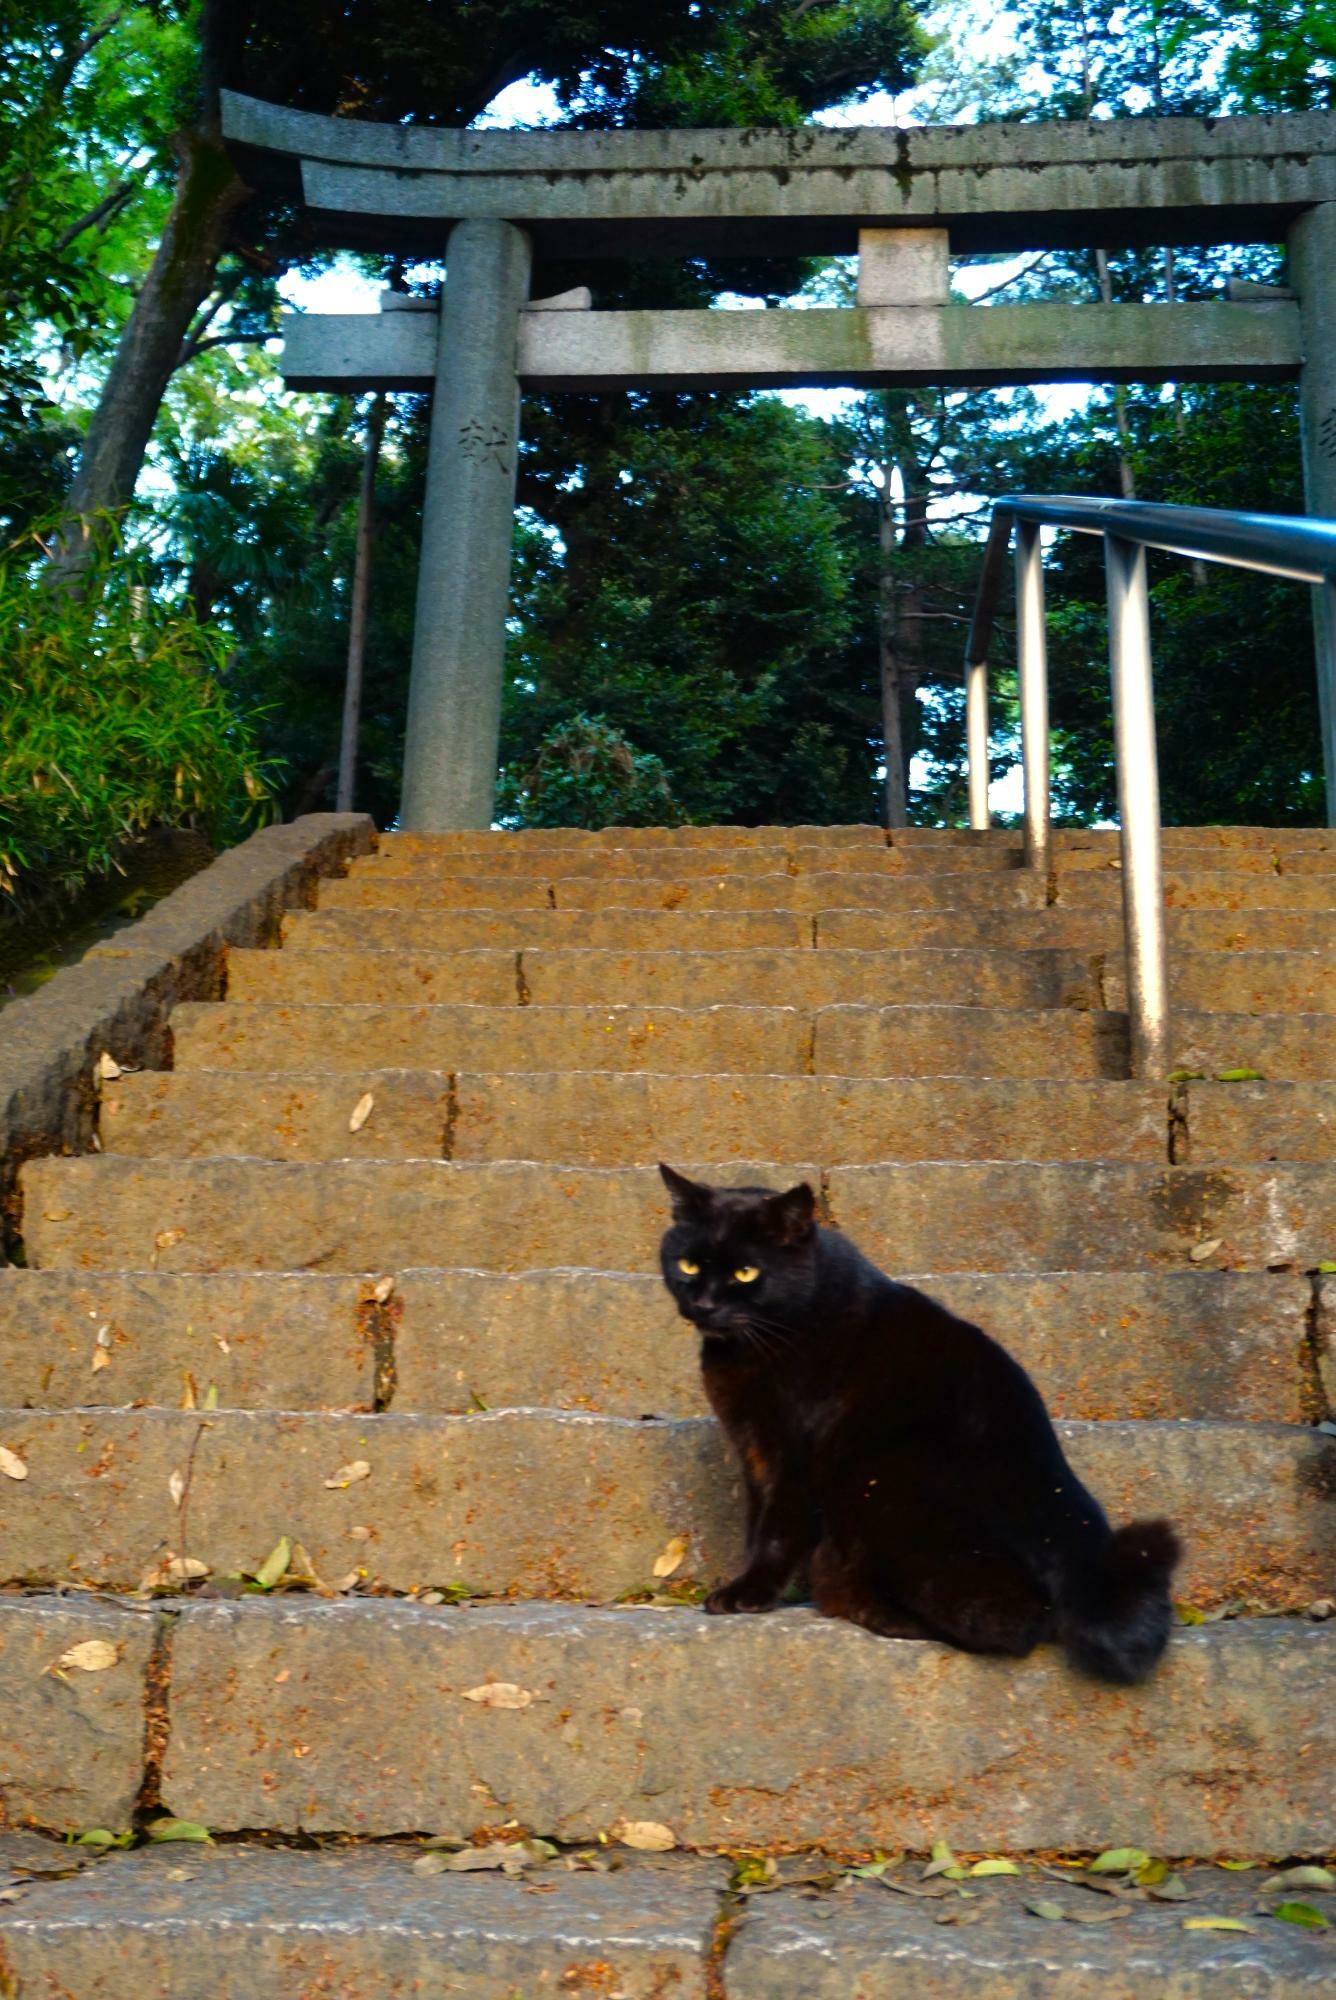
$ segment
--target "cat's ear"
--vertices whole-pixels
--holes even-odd
[[[782,1193],[770,1197],[765,1204],[765,1219],[769,1231],[781,1244],[797,1244],[810,1234],[815,1221],[816,1199],[812,1188],[804,1182]]]
[[[700,1217],[713,1206],[713,1190],[707,1185],[695,1183],[663,1162],[659,1162],[659,1171],[670,1194],[675,1219],[682,1221]]]

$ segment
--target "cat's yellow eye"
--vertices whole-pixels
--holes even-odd
[[[678,1259],[678,1269],[685,1275],[693,1277],[699,1274],[699,1265],[686,1259]]]
[[[760,1276],[759,1267],[753,1266],[746,1266],[735,1270],[733,1274],[734,1280],[740,1283],[747,1284],[755,1281]]]

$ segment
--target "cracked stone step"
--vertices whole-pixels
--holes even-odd
[[[0,1597],[0,1827],[13,1827],[33,1823],[64,1832],[102,1826],[116,1831],[130,1826],[143,1778],[145,1721],[144,1690],[160,1621],[149,1611],[131,1612],[81,1595],[28,1597],[7,1593]],[[118,1648],[115,1664],[102,1671],[65,1670],[63,1681],[54,1674],[65,1652],[90,1640],[104,1640]]]
[[[830,1157],[843,1163],[914,1159],[993,1158],[1167,1160],[1168,1087],[1134,1082],[1018,1082],[981,1078],[893,1079],[734,1075],[670,1076],[591,1071],[507,1073],[364,1071],[355,1077],[197,1071],[125,1075],[102,1091],[99,1128],[103,1152],[158,1158],[225,1155],[314,1160],[445,1157],[460,1160],[552,1160],[589,1166],[646,1164],[696,1148],[723,1159],[755,1150],[776,1158],[795,1156],[819,1133]],[[1314,1126],[1310,1143],[1287,1158],[1336,1157],[1336,1127]],[[1298,1141],[1306,1126],[1302,1105],[1294,1105],[1288,1122],[1272,1119],[1267,1136],[1286,1130]],[[1234,1149],[1239,1160],[1258,1156],[1245,1142]],[[365,1110],[365,1120],[354,1133],[349,1124]]]
[[[1073,910],[1055,907],[1031,910],[974,908],[895,912],[834,907],[813,912],[773,911],[559,910],[306,910],[285,913],[280,934],[285,944],[303,950],[438,952],[483,948],[506,950],[561,948],[653,951],[812,948],[891,950],[934,947],[964,949],[1119,951],[1123,938],[1119,910]],[[1174,950],[1331,950],[1336,944],[1336,912],[1253,908],[1243,911],[1184,910],[1167,912],[1167,939]]]
[[[635,1420],[568,1411],[506,1410],[446,1416],[212,1410],[0,1411],[4,1442],[28,1466],[28,1476],[7,1504],[0,1583],[78,1583],[130,1591],[168,1550],[204,1561],[216,1577],[255,1573],[282,1534],[301,1544],[321,1579],[336,1586],[351,1575],[394,1592],[459,1586],[478,1596],[606,1602],[656,1588],[654,1566],[671,1544],[681,1549],[674,1583],[707,1587],[737,1572],[743,1558],[743,1505],[739,1475],[714,1418]],[[1186,1547],[1175,1595],[1204,1608],[1238,1600],[1258,1609],[1296,1611],[1320,1596],[1336,1567],[1336,1442],[1311,1428],[1252,1424],[1063,1422],[1059,1428],[1074,1467],[1118,1522],[1154,1507],[1180,1522]],[[339,1474],[354,1464],[368,1469],[350,1483]]]
[[[214,1385],[221,1408],[370,1408],[375,1394],[377,1340],[393,1340],[395,1411],[425,1413],[522,1406],[590,1409],[623,1416],[706,1414],[695,1345],[657,1276],[565,1269],[509,1274],[430,1268],[399,1271],[380,1322],[370,1312],[377,1276],[30,1270],[0,1268],[0,1372],[10,1404],[48,1409],[138,1403],[177,1407],[188,1384],[199,1402]],[[1299,1272],[1251,1273],[1195,1269],[1155,1273],[929,1274],[908,1280],[993,1333],[1033,1373],[1052,1412],[1069,1418],[1213,1418],[1302,1423],[1321,1413],[1322,1346],[1314,1355],[1311,1281]],[[1326,1406],[1336,1410],[1336,1372]]]
[[[806,874],[694,874],[673,879],[578,873],[540,877],[500,875],[355,875],[319,884],[320,909],[607,908],[612,893],[621,908],[814,911],[835,906],[896,910],[972,907],[1041,909],[1048,905],[1047,883],[1016,869],[959,873],[926,872],[816,871]],[[1267,908],[1331,910],[1334,889],[1328,874],[1260,874],[1211,868],[1165,872],[1166,907],[1242,910],[1256,904],[1263,881]],[[1121,872],[1103,867],[1060,871],[1056,877],[1056,905],[1077,908],[1121,908]]]
[[[886,1641],[804,1611],[718,1619],[683,1610],[511,1606],[440,1609],[376,1601],[189,1604],[176,1621],[162,1799],[172,1812],[215,1827],[384,1834],[427,1828],[467,1832],[513,1820],[548,1835],[583,1841],[623,1820],[656,1820],[689,1846],[923,1848],[942,1836],[964,1849],[1096,1851],[1114,1838],[1165,1855],[1320,1854],[1335,1844],[1336,1705],[1330,1700],[1336,1636],[1309,1621],[1256,1620],[1177,1631],[1158,1675],[1137,1690],[1113,1689],[1073,1675],[1052,1648],[1004,1665],[924,1643]],[[502,1681],[534,1697],[525,1708],[498,1709],[465,1694]]]
[[[232,952],[227,970],[229,1000],[289,1004],[339,1002],[516,1004],[524,995],[531,1004],[598,1004],[614,993],[620,1003],[697,1007],[708,1004],[753,1004],[760,993],[778,1004],[815,1007],[844,1003],[914,1004],[929,996],[937,1003],[1020,1009],[1126,1007],[1122,955],[1037,947],[1012,949],[938,947],[867,950],[829,946],[816,949],[614,950],[558,948],[433,953],[355,949]],[[1336,1010],[1336,965],[1325,951],[1173,952],[1170,996],[1177,1006],[1208,1011],[1320,1013]]]
[[[945,1004],[1027,1008],[1066,1007],[1085,1009],[1102,1006],[1100,963],[1088,954],[1040,950],[797,950],[789,948],[678,951],[526,948],[517,970],[514,952],[463,951],[437,955],[358,951],[257,951],[231,954],[227,994],[231,1000],[288,1003],[343,1001],[444,1003],[493,999],[514,1004],[521,983],[531,1004],[602,1004],[614,993],[620,1003],[698,1007],[711,1004],[753,1005],[761,994],[774,1004],[811,1007],[850,1001],[912,1004],[926,994]],[[487,980],[482,960],[492,960],[494,992],[477,991]]]
[[[908,1992],[927,2000],[1030,2000],[1034,1995],[1061,1995],[1063,2000],[1109,2000],[1109,1996],[1173,1996],[1173,2000],[1234,2000],[1263,1991],[1275,2000],[1314,2000],[1330,1992],[1336,1968],[1330,1934],[1304,1930],[1261,1913],[1282,1899],[1258,1896],[1256,1875],[1234,1882],[1215,1869],[1200,1867],[1183,1871],[1189,1902],[1135,1904],[1123,1922],[1101,1924],[1038,1921],[1025,1906],[1044,1898],[1080,1913],[1097,1899],[1041,1876],[974,1883],[967,1927],[947,1926],[942,1914],[962,1906],[887,1893],[878,1882],[856,1881],[836,1898],[782,1891],[750,1899],[743,1922],[730,1938],[725,1960],[728,2000],[899,2000]],[[1249,1927],[1246,1933],[1184,1931],[1184,1914],[1231,1916]],[[912,1887],[917,1871],[904,1872]]]
[[[361,1272],[440,1262],[510,1271],[553,1265],[654,1271],[668,1207],[658,1172],[649,1168],[595,1169],[527,1163],[466,1163],[439,1161],[298,1163],[244,1159],[161,1161],[95,1156],[33,1159],[22,1168],[23,1236],[30,1265],[64,1269],[317,1270]],[[960,1162],[835,1166],[827,1172],[831,1218],[888,1270],[1038,1271],[1184,1268],[1191,1258],[1249,1269],[1284,1264],[1309,1269],[1330,1258],[1336,1241],[1336,1167],[1320,1164],[1151,1168],[1145,1165]],[[814,1165],[678,1160],[681,1169],[714,1182],[778,1186],[818,1176]]]
[[[475,1005],[425,1006],[188,1002],[171,1011],[175,1069],[362,1073],[368,1069],[510,1070],[527,1072],[571,1068],[670,1073],[827,1074],[857,1076],[989,1075],[1001,1078],[1128,1080],[1127,1019],[1115,1012],[843,1005],[812,1011],[761,1006],[702,1009],[532,1006],[500,1010]],[[1269,1021],[1181,1015],[1177,1022],[1179,1067],[1204,1070],[1247,1063],[1269,1076],[1312,1073],[1314,1066],[1333,1067],[1325,1036],[1305,1017]]]
[[[186,1995],[198,2000],[312,2000],[313,1995],[437,1995],[448,1991],[452,2000],[507,2000],[507,1996],[624,1996],[624,2000],[707,2000],[707,1969],[729,1864],[696,1857],[627,1855],[615,1873],[567,1872],[562,1865],[519,1881],[476,1873],[423,1880],[412,1872],[421,1847],[389,1844],[316,1853],[245,1844],[191,1848],[183,1882],[180,1846],[111,1854],[72,1880],[33,1882],[15,1906],[0,1910],[0,1976],[16,1995],[52,1991],[99,2000],[144,2000],[147,1995]],[[56,1868],[67,1855],[34,1855],[29,1841],[24,1858]]]

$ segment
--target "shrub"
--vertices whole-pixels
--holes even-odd
[[[141,565],[114,547],[96,554],[74,585],[52,580],[39,542],[33,538],[9,549],[0,561],[0,886],[0,913],[56,896],[68,898],[92,876],[114,869],[137,839],[157,827],[198,828],[217,846],[272,816],[272,767],[256,756],[253,719],[236,711],[220,679],[226,651],[222,634],[151,594]]]
[[[594,829],[612,825],[680,825],[686,817],[673,795],[667,769],[658,757],[640,751],[604,717],[579,715],[550,729],[540,742],[532,768],[524,774],[502,771],[497,812],[506,823],[528,827],[573,827]]]

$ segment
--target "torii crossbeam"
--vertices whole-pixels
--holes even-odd
[[[446,259],[441,305],[393,300],[382,315],[286,317],[283,374],[295,388],[434,390],[401,821],[423,831],[489,826],[495,782],[521,389],[707,388],[1300,378],[1309,508],[1336,515],[1336,118],[1322,113],[1222,120],[1162,119],[952,128],[687,132],[477,132],[332,120],[225,93],[224,128],[245,173],[299,197],[328,242]],[[1070,246],[1267,241],[1288,240],[1293,291],[1239,301],[1162,305],[964,305],[949,302],[949,254]],[[531,301],[531,275],[550,257],[833,254],[859,252],[858,305],[834,310],[592,312],[587,291]]]

